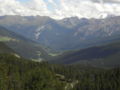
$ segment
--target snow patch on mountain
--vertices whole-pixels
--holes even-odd
[[[44,31],[45,25],[44,26],[38,27],[35,31],[35,39],[38,40],[42,32]]]

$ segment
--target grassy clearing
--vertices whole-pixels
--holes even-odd
[[[13,38],[2,36],[0,36],[0,41],[3,42],[15,41],[19,41]]]
[[[60,55],[60,53],[49,53],[50,56],[56,56]]]

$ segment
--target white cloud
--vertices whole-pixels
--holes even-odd
[[[17,0],[0,0],[0,15],[20,15],[27,16],[34,15],[49,16],[55,18],[63,18],[67,17],[78,16],[80,18],[84,17],[87,18],[100,18],[102,16],[106,16],[108,14],[116,15],[120,15],[120,0],[60,0],[59,3],[60,1],[59,5],[54,1],[56,0],[48,0],[48,2],[46,2],[43,0],[30,0],[29,2],[25,3],[21,3]],[[51,5],[53,10],[50,10],[48,4],[50,4]]]
[[[23,16],[32,15],[40,15],[45,16],[43,15],[48,15],[50,11],[48,11],[46,4],[43,0],[32,0],[29,2],[24,4],[19,2],[20,1],[14,0],[0,0],[0,15],[25,15]]]

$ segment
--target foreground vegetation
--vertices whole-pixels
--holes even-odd
[[[11,54],[0,54],[0,90],[120,90],[120,70],[119,68],[113,69],[98,69],[90,67],[74,66],[69,66],[55,65],[49,64],[45,62],[39,63],[41,62],[35,62],[27,60],[21,59],[23,58],[18,58],[15,56]]]
[[[65,84],[61,82],[55,78],[55,73],[50,70],[49,69],[47,65],[43,63],[36,63],[34,62],[21,59],[18,58],[13,55],[7,55],[9,54],[5,55],[3,54],[1,55],[0,56],[0,90],[63,90],[64,85]]]

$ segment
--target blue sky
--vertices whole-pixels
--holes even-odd
[[[47,0],[43,0],[46,2],[47,6],[48,9],[52,11],[54,10],[51,4],[47,2],[49,1]],[[55,1],[56,1],[57,0],[55,0]]]
[[[29,0],[17,0],[21,2],[27,2],[31,0]],[[60,1],[58,0],[53,0],[57,3]],[[48,2],[48,0],[43,0],[46,2]]]
[[[48,0],[42,0],[46,2],[47,6],[48,9],[52,11],[54,10],[53,5],[48,2]],[[29,0],[17,0],[23,3],[31,1]],[[61,0],[53,0],[58,6],[60,2],[60,1]]]
[[[31,1],[29,0],[19,0],[17,1],[24,2]]]

